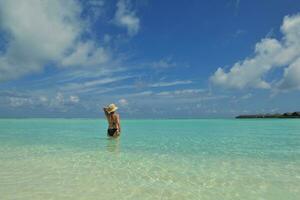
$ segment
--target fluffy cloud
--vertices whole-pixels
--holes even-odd
[[[300,89],[300,58],[299,58],[287,68],[285,68],[284,73],[284,75],[282,79],[278,84],[278,88],[282,90],[295,89]]]
[[[0,33],[5,39],[6,43],[3,50],[0,55],[0,81],[4,81],[14,79],[32,73],[40,71],[50,62],[55,63],[59,66],[68,67],[72,66],[87,67],[95,66],[96,68],[110,60],[110,54],[105,48],[98,45],[93,40],[89,39],[81,40],[82,36],[88,32],[89,18],[85,20],[81,16],[83,9],[81,2],[74,0],[63,1],[57,0],[28,0],[24,1],[12,0],[2,0],[0,3]],[[96,4],[97,9],[101,9],[101,5],[103,5],[103,1],[88,1],[95,7]]]
[[[59,92],[54,96],[50,96],[48,101],[43,104],[44,105],[50,108],[66,108],[66,106],[74,105],[79,103],[80,101],[80,100],[79,96],[73,95],[66,95],[60,92]],[[39,101],[35,101],[35,104],[39,103],[43,100],[39,99]]]
[[[4,97],[4,98],[10,107],[32,107],[41,106],[49,108],[62,108],[66,106],[67,105],[74,105],[79,103],[80,99],[78,96],[74,95],[69,95],[67,96],[60,92],[59,92],[54,95],[47,96],[35,94],[28,95],[20,93],[7,93]]]
[[[95,66],[100,65],[105,63],[110,60],[110,56],[107,50],[106,50],[102,47],[98,47],[91,41],[90,41],[83,43],[81,42],[76,45],[73,50],[74,51],[62,60],[62,66],[86,66],[84,67]]]
[[[130,2],[127,0],[119,0],[117,4],[117,10],[115,14],[115,24],[121,27],[125,27],[127,29],[128,35],[132,36],[138,33],[138,32],[140,28],[140,19],[136,16],[135,11],[130,10]]]
[[[74,1],[44,0],[46,1],[32,0],[25,1],[9,0],[0,1],[0,25],[1,29],[8,37],[8,42],[5,51],[0,57],[0,81],[16,78],[23,75],[41,70],[42,67],[45,61],[55,61],[61,59],[65,50],[70,47],[72,43],[77,37],[81,31],[79,20],[80,6]]]
[[[80,99],[78,96],[72,95],[69,97],[70,102],[77,103],[81,100]]]
[[[127,106],[128,105],[128,101],[125,99],[123,98],[118,101],[121,106]]]
[[[86,5],[91,16],[90,15],[91,20],[96,19],[103,13],[103,9],[102,9],[105,4],[105,0],[86,0],[81,3],[87,4]]]
[[[217,70],[210,79],[214,84],[229,88],[236,88],[241,89],[245,88],[278,89],[294,89],[300,87],[299,59],[300,57],[300,14],[292,16],[286,16],[281,27],[281,31],[284,37],[280,40],[268,38],[262,39],[255,47],[255,56],[251,58],[247,58],[240,62],[235,63],[227,73],[223,68],[218,68]],[[284,74],[281,81],[275,83],[266,82],[265,78],[271,69],[287,67],[284,70]]]
[[[12,107],[20,107],[26,105],[31,105],[33,101],[32,100],[32,99],[24,97],[9,97],[9,105]]]

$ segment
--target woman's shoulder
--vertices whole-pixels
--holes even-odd
[[[117,113],[116,113],[112,116],[115,118],[119,118],[121,116]]]

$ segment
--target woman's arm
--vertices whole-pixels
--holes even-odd
[[[109,115],[108,117],[108,112],[107,112],[105,107],[104,106],[103,110],[107,119],[108,119]]]
[[[116,122],[117,126],[118,132],[121,132],[120,119],[119,115],[117,115],[116,118],[117,124]]]

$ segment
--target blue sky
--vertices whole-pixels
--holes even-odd
[[[24,1],[10,0],[1,0],[0,5],[0,117],[102,117],[101,107],[110,103],[116,103],[122,116],[129,118],[184,118],[207,117],[231,117],[239,114],[299,111],[300,87],[300,2],[295,0],[252,1],[238,0],[189,1],[125,0],[108,1],[104,0],[70,0],[66,1],[52,0],[28,0]]]

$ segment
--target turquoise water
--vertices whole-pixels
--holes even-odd
[[[122,120],[122,134],[120,139],[107,139],[106,134],[107,125],[105,120],[87,119],[1,119],[0,124],[0,199],[90,199],[135,199],[139,200],[148,199],[176,199],[231,200],[240,199],[295,200],[300,198],[300,120],[275,120],[213,120]]]

